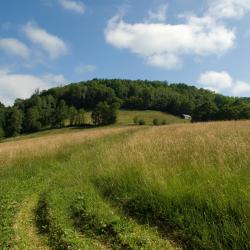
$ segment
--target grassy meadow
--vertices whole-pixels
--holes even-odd
[[[166,113],[158,111],[150,110],[141,111],[139,110],[118,110],[117,119],[116,125],[122,125],[124,126],[129,125],[133,125],[135,116],[138,120],[142,119],[144,120],[146,125],[152,125],[154,119],[158,119],[161,121],[166,121],[166,124],[184,123],[189,121],[187,121],[179,117]],[[88,124],[92,124],[91,117],[91,113],[87,111],[86,116],[86,121]]]
[[[233,121],[189,124],[175,124],[164,126],[118,126],[90,129],[75,129],[29,137],[0,143],[0,249],[158,249],[250,249],[250,168],[250,121]],[[127,123],[133,115],[124,112],[121,123]]]

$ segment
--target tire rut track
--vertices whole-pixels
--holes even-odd
[[[46,250],[50,249],[48,245],[47,244],[47,238],[40,234],[36,226],[35,210],[37,205],[38,200],[38,196],[36,195],[32,195],[32,196],[27,199],[26,199],[21,203],[18,211],[15,218],[15,222],[13,226],[14,235],[13,244],[13,249],[38,250]]]

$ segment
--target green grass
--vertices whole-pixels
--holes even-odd
[[[158,111],[148,110],[143,111],[135,110],[119,110],[118,112],[117,121],[116,125],[133,125],[134,123],[133,119],[136,117],[139,119],[143,119],[146,123],[146,125],[153,125],[153,120],[155,119],[159,119],[160,121],[165,120],[167,125],[168,124],[182,123],[186,123],[190,122],[178,117],[173,115]],[[91,124],[91,113],[87,111],[86,116],[86,122]]]
[[[134,124],[133,120],[136,116],[139,119],[143,119],[146,123],[146,125],[152,125],[154,119],[165,120],[167,125],[168,124],[182,123],[186,122],[184,119],[165,113],[158,111],[147,110],[145,111],[136,111],[124,110],[120,110],[118,113],[118,117],[117,124],[122,125],[127,125]]]
[[[183,124],[155,127],[112,127],[83,130],[66,130],[61,133],[41,135],[37,138],[7,142],[0,145],[0,161],[2,165],[0,169],[0,249],[32,249],[32,241],[43,250],[43,244],[49,243],[46,247],[57,249],[168,249],[182,247],[189,249],[249,249],[250,227],[250,185],[249,181],[250,175],[250,122],[227,122],[192,124]],[[36,219],[28,222],[29,216]]]
[[[117,117],[117,121],[115,125],[116,126],[120,126],[135,125],[133,120],[136,116],[138,119],[142,119],[147,123],[144,125],[153,125],[153,121],[154,119],[158,119],[161,121],[166,121],[166,125],[172,124],[185,123],[189,123],[189,121],[183,119],[177,116],[158,111],[148,110],[143,111],[135,110],[118,110]],[[65,127],[67,128],[53,129],[49,129],[42,131],[34,133],[17,136],[17,137],[0,140],[0,143],[15,141],[13,142],[20,140],[40,137],[49,135],[62,134],[72,132],[78,132],[82,129],[80,128],[75,128]],[[85,116],[86,122],[85,120],[86,124],[92,124],[91,116],[91,112],[86,112]],[[65,121],[65,125],[69,125],[69,121]]]

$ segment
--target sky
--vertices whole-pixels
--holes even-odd
[[[226,95],[250,97],[250,56],[249,52],[250,42],[250,0],[135,0],[21,0],[0,0],[0,102],[11,106],[16,98],[27,98],[37,89],[41,90],[70,83],[97,78],[113,78],[134,79],[165,80],[171,83],[185,83]]]

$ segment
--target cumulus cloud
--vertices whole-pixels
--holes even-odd
[[[155,11],[150,10],[148,13],[148,21],[157,22],[165,22],[166,20],[166,12],[168,7],[165,3],[165,5],[162,5]]]
[[[250,84],[246,82],[238,80],[234,80],[232,76],[228,73],[224,71],[220,72],[212,71],[207,71],[209,72],[202,73],[199,78],[198,81],[199,84],[206,88],[219,93],[222,92],[222,91],[234,96],[250,96]]]
[[[51,87],[66,83],[66,81],[63,75],[56,75],[50,74],[39,76],[32,75],[26,74],[13,74],[9,71],[5,69],[0,69],[0,102],[2,102],[6,105],[12,105],[16,98],[26,98],[30,97],[33,92],[37,89],[47,89]]]
[[[55,35],[49,33],[45,30],[39,27],[33,22],[28,22],[23,28],[23,30],[29,40],[40,48],[47,53],[48,53],[51,59],[55,59],[67,54],[68,52],[68,48],[67,46],[62,39]]]
[[[230,88],[233,84],[233,80],[231,76],[226,72],[225,71],[221,72],[211,71],[209,71],[202,74],[201,75],[198,81],[198,82],[202,84],[211,87],[209,88],[214,88],[222,90],[225,89]]]
[[[233,47],[235,36],[234,31],[229,29],[222,25],[215,22],[211,18],[205,17],[201,18],[195,17],[188,17],[185,23],[181,24],[155,23],[139,23],[131,24],[126,22],[119,16],[115,16],[109,21],[105,31],[105,38],[108,43],[118,48],[127,49],[136,54],[144,58],[147,63],[151,65],[169,69],[175,68],[181,66],[184,55],[193,55],[197,56],[216,55],[224,53]]]
[[[145,22],[131,23],[126,22],[121,16],[117,15],[110,19],[105,30],[105,38],[108,43],[120,49],[126,49],[142,57],[150,65],[167,69],[177,68],[181,66],[183,62],[183,58],[187,55],[200,56],[217,55],[225,53],[234,46],[236,36],[234,29],[228,28],[225,24],[225,20],[232,18],[241,18],[250,11],[250,0],[211,0],[205,10],[203,15],[199,16],[192,14],[186,14],[181,16],[186,18],[181,23],[173,24],[166,22],[166,15],[167,5],[162,6],[156,11],[149,11],[148,17]]]
[[[79,1],[69,0],[58,0],[58,1],[62,8],[66,9],[67,10],[72,11],[77,13],[82,14],[85,12],[85,4],[84,6],[83,2]]]
[[[22,42],[16,39],[12,38],[2,38],[4,39],[0,39],[0,50],[4,51],[7,55],[8,54],[16,56],[23,58],[27,58],[29,56],[30,52],[28,47]]]
[[[243,17],[246,13],[250,11],[250,0],[212,0],[210,4],[209,11],[209,15],[217,19],[234,18],[239,18]]]
[[[246,82],[242,81],[236,81],[232,89],[232,93],[236,96],[246,96],[250,97],[250,84]]]
[[[94,72],[96,70],[96,66],[91,64],[85,64],[87,65],[81,64],[79,65],[75,68],[75,72],[79,74],[82,74]]]

